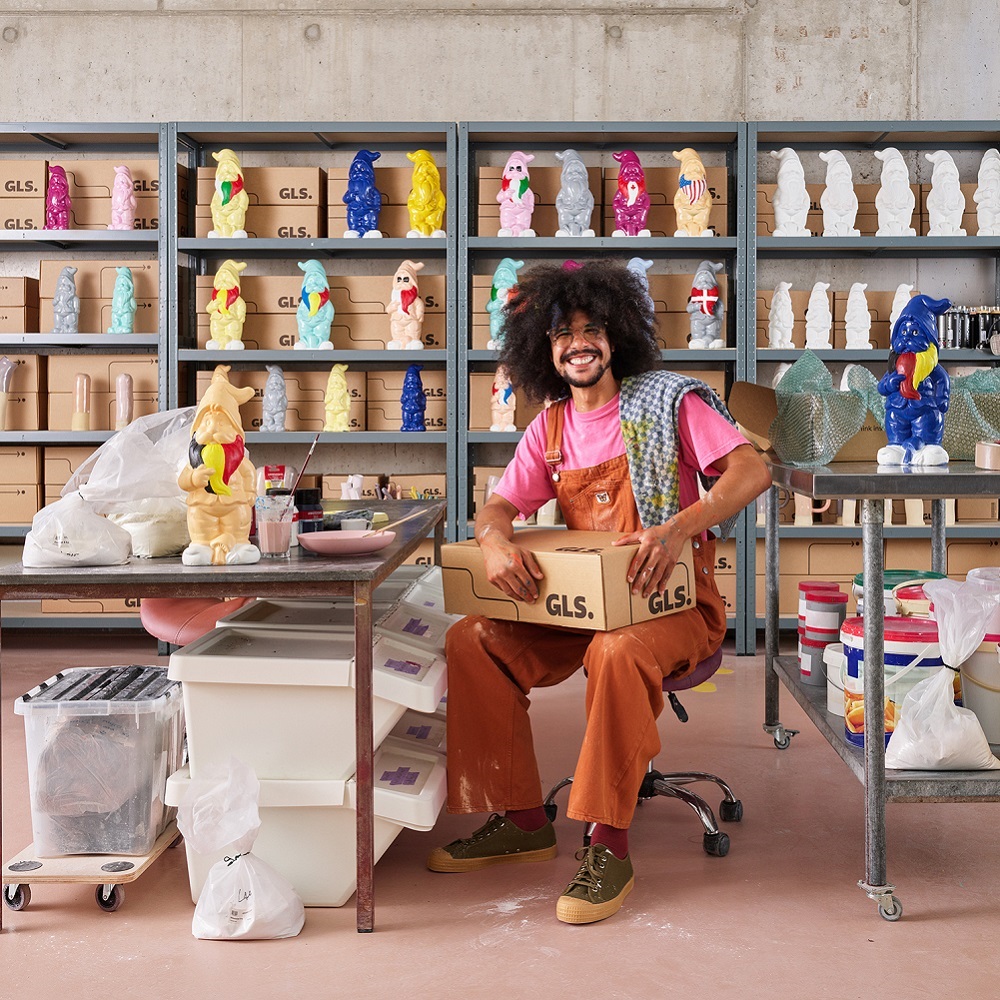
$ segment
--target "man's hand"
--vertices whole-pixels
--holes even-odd
[[[641,594],[645,599],[655,592],[663,593],[685,542],[686,537],[674,523],[667,523],[627,534],[615,540],[612,545],[627,545],[638,544],[639,548],[629,567],[627,578],[633,594]]]
[[[503,537],[499,532],[489,532],[480,541],[488,580],[505,594],[519,601],[531,604],[538,598],[537,580],[541,580],[543,576],[532,553],[528,550]]]

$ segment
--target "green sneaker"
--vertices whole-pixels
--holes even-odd
[[[556,914],[560,921],[575,924],[595,922],[611,916],[617,912],[634,885],[633,868],[629,857],[619,859],[603,845],[593,844],[577,851],[575,857],[582,860],[579,871],[558,900]]]
[[[497,865],[541,862],[555,857],[557,852],[554,828],[549,821],[540,830],[528,832],[521,830],[510,819],[493,813],[484,825],[468,838],[456,840],[442,848],[436,848],[427,859],[427,867],[434,872],[466,872]]]

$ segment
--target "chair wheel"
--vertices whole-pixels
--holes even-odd
[[[719,832],[714,834],[705,833],[703,837],[703,846],[706,853],[712,856],[725,857],[728,853],[730,845],[730,840],[727,834],[723,832]]]
[[[740,822],[743,815],[743,809],[741,800],[734,800],[736,801],[723,800],[720,805],[719,810],[720,820],[727,822]]]
[[[902,904],[895,895],[890,897],[891,903],[889,908],[880,903],[878,907],[878,912],[881,917],[886,920],[892,922],[898,921],[901,917],[903,912]]]
[[[549,822],[554,823],[558,813],[558,805],[554,802],[547,802],[542,805]]]

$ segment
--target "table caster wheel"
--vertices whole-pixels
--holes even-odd
[[[886,920],[892,922],[898,921],[901,917],[903,912],[902,905],[897,897],[891,895],[888,907],[883,903],[879,903],[878,908],[878,912],[881,917]]]
[[[3,899],[5,904],[10,910],[17,911],[24,910],[30,902],[31,896],[30,886],[26,884],[9,884],[4,887]]]
[[[121,906],[124,901],[125,895],[124,889],[121,885],[115,884],[110,886],[98,885],[95,893],[95,897],[98,907],[105,912],[114,912]]]
[[[773,740],[775,748],[781,750],[785,750],[790,746],[791,740],[791,734],[785,730],[780,733],[775,733]]]
[[[705,833],[703,837],[703,846],[706,853],[713,856],[722,857],[727,856],[730,845],[730,840],[727,834],[723,832],[719,832],[714,834]]]
[[[724,800],[720,803],[719,814],[721,820],[727,822],[740,822],[743,815],[742,801],[738,799],[734,801]]]

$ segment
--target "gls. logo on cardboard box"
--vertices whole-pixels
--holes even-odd
[[[290,227],[292,226],[280,226],[277,230],[277,237],[282,238],[296,237],[303,238],[311,235],[306,226]]]
[[[304,187],[296,188],[286,188],[279,189],[279,199],[284,200],[304,200],[309,198],[309,193],[308,189]]]
[[[580,619],[585,618],[593,619],[593,613],[587,609],[585,597],[581,595],[572,598],[568,595],[552,593],[546,599],[545,604],[547,612],[555,617],[574,618]],[[571,551],[586,551],[579,549],[574,549]]]
[[[688,603],[688,593],[686,585],[682,584],[674,588],[672,598],[666,592],[662,595],[655,591],[648,599],[648,608],[651,614],[661,614],[668,611],[680,609],[686,607]]]
[[[300,297],[296,296],[280,296],[277,301],[279,309],[296,309],[300,301]]]
[[[19,180],[7,180],[4,185],[4,190],[8,192],[19,193],[34,193],[37,189],[33,181],[29,180],[25,181]]]
[[[37,229],[32,219],[6,218],[3,225],[5,230],[32,230]]]

